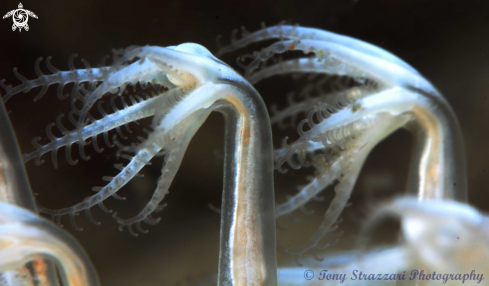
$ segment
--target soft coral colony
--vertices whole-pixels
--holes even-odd
[[[132,234],[147,233],[140,223],[155,224],[159,221],[151,215],[163,208],[162,202],[179,167],[189,142],[212,111],[222,112],[225,119],[225,159],[219,268],[219,285],[276,285],[275,219],[299,209],[330,185],[335,184],[335,195],[316,234],[303,246],[297,249],[279,249],[298,258],[328,246],[324,236],[336,230],[339,217],[346,205],[366,157],[377,144],[399,128],[408,128],[415,138],[415,149],[412,159],[407,192],[416,195],[419,200],[466,200],[467,184],[461,131],[453,111],[441,94],[411,66],[384,50],[356,39],[313,28],[284,25],[277,25],[251,33],[244,31],[241,39],[233,38],[231,44],[218,50],[218,55],[235,51],[253,43],[271,40],[275,42],[259,51],[240,58],[249,62],[245,67],[245,79],[202,46],[190,43],[167,47],[131,47],[116,53],[112,65],[92,69],[84,59],[85,69],[75,69],[72,57],[69,71],[59,71],[46,60],[46,65],[52,74],[43,74],[37,60],[35,68],[38,79],[28,80],[14,70],[22,84],[15,87],[0,82],[5,91],[4,102],[19,92],[29,92],[32,88],[43,87],[34,100],[40,99],[51,84],[58,84],[58,97],[72,99],[72,109],[67,116],[74,128],[63,127],[63,114],[45,128],[49,143],[41,145],[38,137],[32,141],[35,150],[24,155],[24,162],[34,159],[37,164],[42,163],[41,156],[50,152],[53,163],[57,167],[57,150],[63,147],[69,164],[77,164],[72,158],[71,146],[77,144],[81,159],[88,160],[83,148],[90,143],[97,152],[103,151],[97,140],[103,137],[107,146],[119,145],[118,155],[128,160],[127,165],[115,164],[121,173],[113,177],[103,177],[109,184],[93,189],[98,193],[73,206],[54,211],[38,205],[40,212],[48,214],[61,226],[61,217],[66,215],[77,230],[75,216],[84,211],[93,223],[98,224],[89,211],[95,204],[107,212],[113,212],[102,204],[110,196],[121,199],[116,193],[157,155],[164,155],[164,164],[153,197],[139,214],[132,218],[122,218],[113,213],[121,229],[125,226]],[[263,101],[252,85],[269,77],[303,73],[324,74],[332,78],[347,78],[350,82],[328,92],[321,90],[301,101],[290,100],[290,105],[269,117]],[[315,169],[315,174],[305,186],[285,203],[275,206],[273,190],[273,168],[282,171],[286,163],[295,170],[305,166]],[[136,144],[124,146],[115,139],[110,140],[108,132],[115,129],[121,138],[125,138],[121,126],[130,131],[128,124],[147,117],[153,117],[151,131]],[[271,124],[283,124],[285,120],[294,120],[300,116],[305,117],[297,126],[299,138],[293,142],[283,139],[283,146],[272,151]],[[150,88],[156,93],[143,96],[124,95],[129,85]],[[303,55],[270,64],[270,60],[289,51],[300,51]],[[103,97],[110,97],[111,111],[107,113],[102,106]],[[63,95],[63,87],[74,82],[71,95]],[[58,138],[50,131],[55,125],[63,135]],[[99,118],[93,114],[94,106],[98,109]]]

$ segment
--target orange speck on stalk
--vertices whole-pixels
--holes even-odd
[[[37,275],[37,279],[39,280],[41,284],[39,285],[45,285],[46,281],[48,281],[48,276],[47,278],[46,274],[48,267],[46,263],[43,259],[36,259],[34,262],[34,268]]]

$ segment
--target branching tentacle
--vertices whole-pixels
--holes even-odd
[[[110,77],[96,88],[92,93],[87,96],[83,107],[80,111],[80,115],[77,127],[79,129],[83,127],[85,118],[95,102],[108,92],[114,93],[115,89],[119,89],[120,94],[127,84],[133,85],[139,82],[145,83],[148,82],[163,84],[169,80],[173,83],[177,83],[181,86],[188,90],[193,89],[197,83],[197,79],[191,74],[183,68],[177,68],[177,65],[173,66],[171,62],[176,63],[174,58],[171,57],[172,53],[172,49],[157,47],[134,47],[126,50],[123,56],[114,63],[113,67],[116,71],[112,73]],[[139,58],[139,60],[123,68],[118,67],[137,58]],[[171,56],[163,60],[161,59],[163,55]],[[111,73],[112,67],[109,71]]]
[[[118,217],[116,212],[113,216],[119,224],[119,230],[122,230],[126,225],[131,234],[137,236],[137,234],[132,229],[133,224],[142,234],[148,231],[141,231],[140,221],[143,221],[150,224],[156,224],[160,219],[155,220],[151,217],[151,213],[160,211],[165,206],[160,204],[168,192],[171,183],[179,168],[186,150],[191,139],[210,113],[210,109],[207,110],[200,110],[194,113],[179,124],[178,128],[174,128],[172,132],[168,132],[171,138],[165,149],[168,150],[165,156],[165,161],[161,176],[158,180],[158,185],[150,201],[138,215],[129,219],[123,219]],[[145,144],[151,144],[152,139],[151,136]]]
[[[231,52],[244,47],[252,43],[273,39],[284,40],[293,40],[312,39],[327,42],[333,42],[347,47],[354,48],[359,51],[370,56],[382,58],[411,71],[414,74],[419,74],[416,70],[406,63],[390,53],[378,47],[354,38],[337,34],[323,30],[314,28],[285,25],[279,25],[266,28],[262,25],[262,29],[253,33],[242,34],[243,38],[233,42],[229,45],[221,48],[217,53],[218,56]]]
[[[36,101],[43,97],[50,85],[59,84],[58,91],[58,96],[61,100],[67,97],[62,95],[62,91],[64,86],[69,83],[94,82],[107,80],[109,68],[105,67],[99,68],[92,68],[89,73],[86,69],[64,71],[60,71],[52,66],[50,62],[51,57],[46,58],[46,65],[53,74],[49,75],[44,75],[41,71],[39,65],[42,59],[40,57],[35,64],[35,70],[38,77],[37,79],[29,80],[26,79],[17,72],[17,69],[14,69],[14,73],[22,82],[22,84],[14,87],[5,85],[3,80],[0,81],[0,85],[6,92],[3,98],[4,102],[8,101],[15,94],[22,92],[27,92],[36,87],[42,87],[41,92],[33,99]]]
[[[336,175],[339,182],[335,187],[336,194],[324,216],[324,219],[315,235],[303,246],[295,250],[283,249],[283,251],[294,256],[303,255],[307,252],[317,247],[326,234],[336,230],[335,223],[339,223],[338,219],[349,199],[359,173],[367,156],[373,147],[386,136],[404,125],[411,119],[409,115],[394,117],[387,114],[379,114],[377,118],[366,125],[362,132],[356,134],[356,138],[347,148],[342,155],[339,171]],[[303,197],[308,192],[301,192],[296,198],[296,202],[305,202]],[[292,204],[282,206],[282,212],[287,213],[284,209],[291,206]],[[290,201],[294,200],[293,197]]]
[[[98,205],[106,212],[112,212],[103,206],[103,201],[111,196],[117,197],[116,192],[137,174],[156,155],[160,153],[162,149],[169,150],[183,150],[179,152],[173,152],[167,151],[169,158],[165,164],[164,173],[158,188],[152,200],[139,216],[127,223],[119,219],[121,224],[129,225],[143,221],[147,223],[158,223],[149,215],[160,208],[155,201],[161,201],[165,195],[175,173],[177,171],[186,148],[182,147],[181,140],[186,146],[195,133],[213,109],[208,107],[214,102],[228,94],[231,89],[225,84],[218,84],[210,83],[197,89],[187,96],[184,89],[175,88],[162,95],[145,100],[139,97],[139,102],[127,108],[108,115],[101,119],[87,126],[80,132],[74,131],[64,137],[76,142],[79,133],[83,134],[86,139],[107,130],[107,126],[98,123],[103,119],[112,129],[125,123],[125,117],[133,120],[142,118],[154,114],[153,123],[156,127],[154,132],[150,134],[149,138],[136,147],[122,147],[120,151],[136,151],[136,156],[129,157],[130,161],[115,178],[105,178],[110,181],[106,186],[98,190],[97,194],[74,206],[58,210],[52,210],[39,206],[40,212],[50,214],[52,218],[57,220],[64,215],[69,215],[71,223],[76,227],[73,217],[77,213]],[[158,106],[150,111],[141,112],[143,103],[149,107]],[[71,152],[71,144],[65,144],[67,152]],[[67,155],[67,159],[72,161],[71,157]],[[52,138],[55,142],[60,138]],[[135,232],[129,227],[130,233]]]
[[[136,155],[122,171],[109,182],[109,184],[102,188],[97,194],[86,199],[82,202],[71,207],[65,208],[58,210],[52,210],[39,206],[39,212],[49,214],[58,220],[58,218],[64,215],[70,215],[70,220],[75,228],[77,228],[74,222],[73,216],[79,212],[89,209],[95,205],[99,205],[102,209],[106,210],[101,203],[106,199],[114,194],[140,171],[152,157],[158,153],[160,149],[156,150],[153,148],[143,148]]]
[[[106,142],[109,147],[113,144],[108,141],[107,132],[120,126],[155,114],[155,106],[167,95],[163,94],[158,97],[153,98],[136,104],[114,113],[109,114],[102,118],[93,122],[89,125],[85,126],[81,132],[83,141],[91,137],[96,151],[103,151],[98,147],[96,139],[97,135],[103,134],[106,139]],[[36,158],[36,162],[41,162],[40,157],[44,154],[50,152],[56,154],[56,150],[64,146],[68,147],[75,143],[80,143],[76,129],[72,131],[67,131],[65,127],[61,125],[61,116],[57,120],[57,125],[64,135],[63,137],[55,138],[52,134],[49,129],[56,124],[52,123],[47,127],[47,134],[51,141],[50,143],[41,146],[37,142],[33,141],[32,143],[36,150],[23,156],[24,163]],[[53,160],[56,169],[57,167],[56,160]],[[57,156],[53,154],[54,158]]]

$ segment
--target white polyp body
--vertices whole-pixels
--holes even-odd
[[[129,48],[110,67],[66,72],[52,71],[54,75],[39,75],[37,80],[28,81],[19,75],[22,85],[13,88],[0,84],[7,92],[6,99],[19,92],[42,86],[39,99],[51,83],[75,83],[73,102],[76,129],[63,132],[63,137],[55,138],[48,130],[48,137],[52,142],[44,146],[34,143],[37,150],[24,158],[39,161],[41,156],[50,151],[55,159],[57,149],[64,146],[69,164],[77,163],[71,159],[71,144],[78,143],[81,157],[85,159],[83,148],[89,138],[96,142],[97,135],[108,136],[107,131],[148,116],[153,116],[153,130],[147,139],[137,146],[122,146],[120,152],[132,152],[129,163],[96,194],[76,205],[59,210],[39,209],[59,221],[62,215],[69,215],[73,226],[78,212],[85,211],[92,222],[97,222],[90,216],[90,207],[97,205],[109,213],[102,201],[111,196],[117,197],[117,191],[136,175],[154,156],[164,153],[165,161],[155,192],[150,201],[136,217],[125,219],[113,214],[121,229],[126,226],[134,236],[133,226],[145,233],[140,223],[156,224],[158,220],[150,216],[165,206],[161,204],[179,167],[190,140],[212,110],[224,114],[226,127],[225,166],[218,285],[276,285],[275,217],[287,214],[301,207],[323,189],[337,180],[335,196],[317,232],[303,248],[284,251],[297,256],[301,256],[319,246],[325,234],[336,230],[335,224],[347,203],[363,164],[374,146],[402,126],[415,133],[415,149],[410,171],[408,191],[417,194],[418,200],[437,199],[466,199],[466,176],[461,132],[453,111],[437,90],[413,68],[387,51],[353,38],[315,29],[290,26],[275,26],[246,36],[220,52],[230,51],[257,41],[279,39],[277,43],[246,57],[253,59],[245,73],[253,83],[274,75],[306,72],[348,76],[363,87],[354,95],[331,102],[310,101],[305,105],[314,106],[308,117],[298,124],[299,139],[275,152],[276,169],[286,162],[298,170],[308,154],[317,172],[316,177],[294,197],[277,208],[275,215],[273,185],[273,159],[270,123],[266,108],[260,96],[246,80],[200,45],[189,43],[164,48],[152,46]],[[90,119],[90,112],[96,102],[109,93],[121,95],[127,84],[150,83],[169,89],[153,98],[134,103],[97,120]],[[314,57],[283,62],[254,71],[273,55],[296,49]],[[321,148],[329,152],[320,155],[312,154]],[[299,113],[301,109],[289,108],[289,113]],[[81,85],[89,82],[88,91]],[[300,163],[291,159],[297,154]],[[306,124],[310,125],[306,132],[302,127]],[[402,249],[394,255],[404,255]]]
[[[400,197],[390,202],[379,205],[369,217],[362,233],[362,239],[368,239],[369,235],[375,231],[374,226],[387,217],[392,216],[401,220],[401,234],[400,245],[391,247],[374,249],[367,252],[362,251],[330,254],[322,262],[311,259],[305,261],[308,267],[294,267],[291,262],[289,266],[278,268],[278,279],[279,285],[293,286],[298,285],[376,285],[393,286],[409,282],[425,285],[489,285],[487,274],[489,263],[489,230],[489,218],[472,207],[468,205],[449,200],[428,200],[420,201],[415,197]],[[372,273],[375,280],[366,280]],[[360,272],[365,276],[360,280]],[[421,279],[420,274],[425,274]]]
[[[74,68],[68,73],[61,72],[48,65],[53,75],[39,75],[43,80],[27,80],[18,75],[23,83],[20,87],[11,88],[0,82],[9,94],[39,86],[43,86],[39,99],[51,81],[64,85],[68,82],[75,82],[72,110],[70,121],[77,125],[73,131],[62,127],[58,116],[57,123],[48,125],[47,134],[51,142],[43,146],[33,140],[35,151],[25,156],[24,160],[36,159],[36,163],[42,163],[41,155],[50,152],[55,163],[57,150],[64,146],[69,164],[76,164],[77,160],[71,159],[71,144],[78,144],[81,158],[88,160],[83,150],[90,137],[97,152],[103,151],[96,145],[97,136],[103,134],[106,144],[110,146],[107,132],[115,128],[120,135],[120,126],[154,115],[152,129],[148,137],[136,146],[120,146],[123,157],[129,160],[126,166],[118,164],[119,174],[113,177],[105,177],[109,183],[102,187],[95,187],[96,194],[75,205],[57,210],[52,210],[39,206],[40,212],[48,214],[60,224],[61,216],[69,216],[71,224],[78,230],[75,219],[79,212],[85,212],[92,223],[99,224],[91,215],[90,209],[97,205],[107,212],[112,212],[103,205],[103,201],[111,196],[118,198],[117,191],[134,177],[155,156],[161,154],[165,156],[162,174],[151,199],[140,213],[131,218],[123,218],[113,213],[121,231],[125,226],[135,236],[134,227],[141,233],[147,232],[140,223],[155,224],[160,220],[151,216],[155,212],[162,210],[165,205],[161,204],[178,169],[191,139],[210,113],[215,110],[224,114],[226,125],[226,147],[219,271],[219,285],[276,285],[276,259],[273,180],[273,161],[271,129],[267,110],[260,96],[246,80],[200,45],[188,43],[165,48],[146,46],[126,49],[123,54],[112,66],[91,71],[88,67],[86,73],[77,72]],[[113,113],[100,112],[104,118],[94,119],[89,113],[97,102],[107,94],[122,94],[128,84],[133,86],[138,83],[157,85],[167,90],[150,98],[135,100],[131,96],[131,106],[122,99],[123,110],[111,102]],[[55,124],[64,135],[57,138],[49,131]],[[82,84],[89,82],[88,88]]]
[[[73,237],[63,230],[59,229],[52,223],[37,216],[37,210],[21,159],[16,140],[3,104],[0,105],[0,128],[2,136],[0,143],[0,270],[3,278],[8,278],[7,286],[22,285],[29,285],[35,281],[44,285],[54,286],[59,285],[58,277],[52,261],[56,262],[64,285],[76,286],[89,285],[99,285],[98,277],[87,255]],[[27,266],[30,262],[32,269],[32,274]]]
[[[73,237],[63,230],[58,228],[52,223],[26,210],[15,206],[0,202],[0,272],[15,271],[27,263],[39,258],[46,258],[54,260],[60,271],[61,282],[65,285],[74,286],[99,285],[98,277],[92,267],[87,255]]]
[[[444,285],[458,285],[462,284],[461,278],[465,279],[464,285],[489,285],[487,274],[489,267],[489,218],[469,205],[451,200],[426,200],[420,201],[415,197],[401,197],[378,207],[368,221],[366,228],[369,232],[374,231],[372,227],[387,217],[399,218],[401,223],[402,246],[406,251],[406,263],[408,268],[423,270],[427,273],[453,274],[453,276],[460,274],[460,279],[449,279]]]
[[[436,199],[446,199],[467,200],[467,186],[464,151],[461,131],[454,113],[446,101],[431,83],[412,67],[394,55],[382,49],[356,39],[312,28],[282,25],[261,29],[251,34],[243,32],[243,38],[238,40],[234,38],[229,46],[221,48],[218,54],[226,53],[257,42],[273,39],[277,41],[260,50],[240,57],[247,78],[254,83],[273,76],[289,74],[298,75],[306,73],[323,74],[337,79],[344,94],[338,93],[334,99],[329,98],[319,82],[313,87],[317,91],[315,97],[306,95],[302,105],[288,97],[289,107],[275,112],[273,122],[284,126],[284,120],[290,118],[294,123],[297,115],[305,111],[306,117],[296,126],[299,139],[291,143],[285,138],[281,149],[275,151],[275,168],[283,173],[285,162],[293,169],[299,169],[304,165],[315,167],[314,177],[304,186],[299,187],[299,193],[289,198],[287,202],[277,205],[276,216],[289,215],[292,211],[301,208],[328,186],[338,181],[335,187],[335,197],[331,203],[317,232],[305,245],[299,248],[281,250],[302,259],[306,254],[314,254],[315,248],[323,249],[329,245],[322,240],[326,234],[336,229],[335,223],[349,199],[363,163],[374,146],[399,128],[404,127],[414,134],[415,142],[407,188],[407,193],[416,194],[419,200]],[[273,61],[288,51],[300,52],[292,59]],[[341,86],[341,77],[348,80],[345,86]],[[390,126],[382,120],[392,121]],[[348,94],[358,87],[354,94]]]
[[[353,47],[346,47],[338,43],[332,42],[326,42],[314,39],[303,39],[298,43],[292,40],[280,42],[269,47],[272,51],[275,45],[283,45],[286,47],[294,46],[293,50],[301,50],[307,53],[315,53],[319,63],[324,58],[333,58],[338,60],[345,65],[359,70],[364,72],[366,77],[371,78],[384,85],[393,87],[398,86],[403,87],[410,86],[430,92],[434,92],[435,90],[430,83],[423,78],[419,73],[415,72],[411,69],[408,69],[404,66],[400,66],[393,62],[380,58],[362,53]]]
[[[354,111],[350,108],[346,108],[339,111],[329,118],[323,121],[317,125],[317,128],[321,128],[325,130],[331,130],[360,120],[365,117],[372,116],[379,113],[387,113],[396,116],[409,111],[413,108],[418,97],[418,95],[401,88],[393,88],[374,94],[363,99],[358,102],[361,106],[361,110]],[[300,139],[303,140],[311,140],[314,138],[311,138],[306,135]]]
[[[364,54],[372,56],[389,61],[415,73],[418,72],[408,64],[394,55],[385,50],[364,41],[347,36],[315,28],[286,25],[279,25],[262,29],[251,34],[244,38],[233,43],[229,46],[220,49],[217,55],[230,52],[247,45],[250,43],[249,39],[256,41],[261,41],[269,39],[290,39],[294,40],[311,39],[329,42],[333,42],[339,44],[348,48],[352,48]]]

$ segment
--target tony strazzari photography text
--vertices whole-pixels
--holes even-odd
[[[325,280],[338,281],[342,283],[347,280],[377,281],[396,280],[406,280],[439,281],[444,284],[448,281],[461,281],[462,284],[467,281],[475,281],[479,284],[484,278],[482,273],[478,274],[473,270],[469,273],[462,274],[450,273],[440,274],[435,271],[431,272],[426,272],[423,270],[413,270],[407,273],[404,270],[402,273],[388,274],[382,273],[384,274],[365,273],[359,270],[353,270],[349,278],[345,272],[344,274],[332,273],[327,270],[321,270],[316,279],[321,280]],[[310,280],[314,279],[314,272],[311,270],[305,270],[304,276],[306,280]]]

